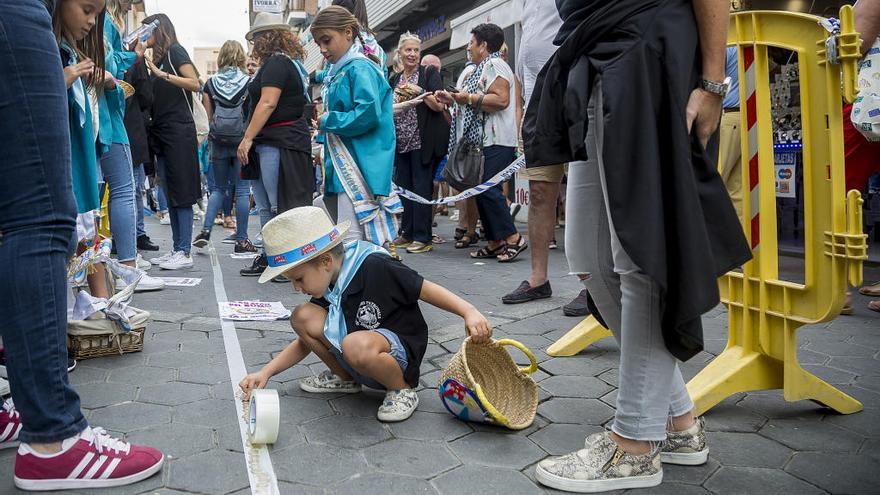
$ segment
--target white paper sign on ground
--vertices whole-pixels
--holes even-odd
[[[156,277],[164,282],[166,286],[171,287],[192,287],[201,284],[202,278],[171,277]]]
[[[271,321],[287,319],[291,316],[291,311],[287,310],[281,302],[243,301],[227,301],[218,303],[219,309],[219,314],[221,319],[236,321]]]
[[[285,0],[253,0],[253,8],[254,12],[262,12],[279,13],[283,12]]]

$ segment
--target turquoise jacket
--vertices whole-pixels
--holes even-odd
[[[83,213],[100,208],[97,174],[97,157],[92,115],[84,82],[82,78],[74,82],[67,92],[68,96],[69,126],[71,145],[71,158],[72,188],[76,200],[78,213]],[[77,58],[75,53],[66,42],[62,42],[61,50],[67,59],[65,66],[77,63]]]
[[[106,147],[113,143],[130,144],[124,125],[125,98],[123,90],[118,86],[112,90],[105,90],[99,101],[99,117],[100,121],[99,134],[99,142]],[[123,49],[121,36],[109,16],[105,16],[104,22],[105,58],[106,70],[112,74],[117,80],[122,80],[126,71],[133,65],[137,57],[135,53]]]
[[[396,148],[396,135],[393,118],[392,90],[375,63],[363,58],[357,58],[346,63],[331,80],[324,103],[327,113],[321,117],[320,130],[338,135],[342,140],[360,169],[372,193],[378,196],[388,196],[391,191],[391,180]],[[329,152],[325,152],[325,192],[333,194],[345,193],[336,175]]]

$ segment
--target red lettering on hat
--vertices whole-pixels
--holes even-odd
[[[301,255],[305,256],[306,255],[317,252],[317,249],[314,243],[309,243],[302,247],[300,251],[301,251]]]
[[[329,238],[331,242],[335,240],[338,236],[339,235],[337,231],[335,230],[334,230],[330,232],[329,237]]]
[[[273,260],[274,264],[278,265],[282,265],[287,264],[287,260],[285,256],[286,255],[280,254],[282,255],[274,255]]]

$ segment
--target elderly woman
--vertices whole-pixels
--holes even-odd
[[[252,57],[261,65],[248,86],[248,97],[251,120],[238,148],[238,158],[245,167],[249,166],[249,154],[254,146],[259,162],[259,179],[253,180],[253,189],[262,227],[278,213],[294,207],[311,205],[315,182],[314,169],[311,163],[311,142],[308,124],[311,114],[304,116],[306,105],[309,101],[307,74],[300,61],[304,55],[303,48],[289,26],[284,23],[281,15],[260,12],[246,38],[253,41]],[[242,276],[260,276],[268,264],[264,251],[251,265],[239,271]],[[285,282],[282,277],[275,281]]]
[[[401,36],[398,45],[398,57],[402,70],[391,77],[391,85],[394,89],[393,99],[395,112],[394,119],[397,141],[395,160],[395,183],[425,198],[430,198],[433,193],[433,178],[435,170],[446,151],[448,143],[449,128],[443,116],[445,105],[437,101],[432,92],[442,90],[442,80],[439,72],[434,66],[420,66],[420,39],[415,35],[407,32]],[[432,250],[432,207],[402,198],[404,208],[399,236],[394,243],[399,247],[405,247],[408,253],[426,253]]]
[[[510,66],[501,58],[499,50],[504,42],[503,30],[495,24],[480,24],[472,30],[472,37],[468,45],[469,58],[476,66],[456,92],[440,91],[436,93],[439,102],[456,105],[453,115],[454,136],[452,143],[459,143],[462,139],[475,140],[472,144],[482,145],[484,161],[483,181],[489,179],[514,161],[518,141],[515,104],[515,79]],[[511,262],[528,247],[525,240],[517,231],[500,185],[496,185],[476,197],[477,207],[489,245],[470,254],[473,259],[493,258],[501,262]]]

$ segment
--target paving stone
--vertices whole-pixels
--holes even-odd
[[[340,495],[385,494],[436,494],[435,489],[425,480],[385,473],[370,473],[359,475],[333,488],[334,493]]]
[[[786,467],[786,471],[806,481],[833,493],[876,493],[878,484],[880,480],[880,461],[864,455],[853,454],[806,453],[802,452],[795,455],[791,462]]]
[[[393,436],[397,438],[431,441],[438,441],[442,440],[449,441],[459,438],[472,432],[472,428],[466,423],[457,419],[448,413],[434,413],[417,411],[406,421],[389,424]]]
[[[709,431],[744,432],[756,432],[766,423],[767,419],[759,414],[743,407],[739,407],[735,404],[742,398],[739,396],[735,396],[727,399],[715,406],[704,414],[706,421],[706,426]]]
[[[326,445],[316,445],[304,444],[282,451],[289,454],[272,455],[273,466],[279,479],[290,482],[300,482],[312,485],[327,486],[350,478],[357,473],[364,472],[367,467],[365,459],[360,452]]]
[[[871,390],[871,391],[880,393],[880,376],[875,376],[868,375],[864,376],[860,376],[855,379],[854,384],[855,386]]]
[[[220,449],[225,450],[243,453],[243,446],[238,424],[234,422],[234,417],[228,425],[228,426],[213,428],[213,433],[214,442]]]
[[[193,366],[179,369],[178,374],[178,381],[185,382],[208,384],[218,384],[229,380],[229,370],[220,366],[199,366]]]
[[[549,374],[553,375],[592,376],[597,376],[609,369],[617,366],[617,362],[612,363],[606,359],[602,359],[601,356],[595,356],[576,355],[578,356],[553,358],[546,361],[541,364],[540,368]]]
[[[550,455],[563,455],[584,448],[584,444],[585,438],[591,434],[603,431],[605,429],[600,426],[565,424],[551,424],[529,435],[530,439]]]
[[[362,418],[346,416],[329,416],[305,424],[301,427],[309,443],[318,443],[349,448],[362,448],[382,442],[392,437],[387,428],[375,419]]]
[[[832,357],[828,362],[826,366],[850,372],[859,375],[880,376],[880,361],[869,357]]]
[[[236,416],[236,410],[231,400],[211,399],[206,399],[200,401],[174,406],[173,413],[173,421],[176,423],[183,423],[204,426],[213,428],[227,424],[231,421],[235,421]]]
[[[192,317],[192,315],[187,313],[179,313],[164,311],[151,310],[151,319],[157,322],[179,323]],[[179,325],[176,326],[179,328]]]
[[[554,398],[538,405],[538,414],[554,423],[566,423],[600,425],[615,415],[613,409],[607,405],[596,399]]]
[[[666,468],[664,466],[664,478],[662,484],[655,487],[640,489],[636,492],[639,494],[654,495],[711,495],[711,493],[704,488],[697,486],[672,482],[667,481],[665,475]]]
[[[369,418],[375,418],[379,407],[384,399],[384,395],[380,396],[373,394],[361,393],[359,394],[348,394],[330,401],[334,409],[343,415],[354,416]]]
[[[137,391],[136,387],[127,384],[111,383],[90,383],[92,384],[79,385],[75,387],[80,396],[80,400],[82,407],[91,409],[134,401]]]
[[[92,383],[100,383],[106,381],[108,375],[108,371],[103,369],[87,366],[78,362],[77,367],[68,375],[70,384],[77,386]]]
[[[200,365],[209,366],[215,362],[210,356],[206,356],[202,354],[180,351],[174,352],[160,353],[149,356],[149,364],[156,367],[175,368],[180,368],[189,366]]]
[[[713,446],[710,444],[710,456],[705,464],[698,466],[686,466],[667,464],[663,464],[663,477],[664,483],[669,482],[697,485],[702,485],[710,475],[716,471],[720,466],[719,462],[711,456]]]
[[[853,382],[856,377],[854,373],[822,365],[803,365],[804,369],[830,384],[834,385],[849,384]]]
[[[594,377],[572,376],[552,376],[542,381],[540,387],[553,396],[558,397],[587,398],[598,398],[610,391],[612,388],[604,382]]]
[[[710,477],[704,486],[714,493],[736,495],[775,494],[807,495],[824,493],[823,491],[780,470],[775,469],[752,467],[735,467],[723,466]]]
[[[162,368],[147,366],[134,366],[111,370],[107,381],[115,383],[125,383],[133,385],[150,385],[160,383],[169,382],[174,380],[175,370],[166,368]]]
[[[816,342],[807,346],[807,349],[834,357],[872,357],[876,352],[876,350],[866,346],[857,344],[841,342],[830,343],[828,342]]]
[[[771,391],[752,392],[748,393],[741,401],[737,403],[737,407],[744,407],[768,418],[777,418],[781,419],[790,418],[819,418],[824,413],[828,411],[822,407],[810,401],[801,401],[789,402],[784,399],[781,390],[769,390]]]
[[[317,487],[296,483],[291,483],[282,481],[278,483],[280,493],[285,494],[308,495],[320,495],[328,493],[324,490]],[[252,493],[248,487],[241,495],[247,495]]]
[[[427,388],[417,392],[419,399],[418,411],[427,412],[450,414],[443,404],[439,397],[439,394],[436,388]]]
[[[485,493],[489,493],[509,495],[539,495],[545,492],[520,472],[515,470],[498,468],[487,469],[481,466],[465,465],[442,475],[433,480],[433,484],[441,495],[458,495],[469,492],[471,487],[482,487]]]
[[[190,352],[209,355],[221,355],[225,356],[225,345],[222,339],[212,338],[195,341],[180,343],[180,350],[186,352]]]
[[[120,432],[129,432],[170,423],[171,419],[170,408],[163,406],[131,402],[94,410],[90,413],[89,424]]]
[[[829,422],[864,436],[872,437],[878,435],[878,430],[877,425],[880,424],[880,409],[868,408],[857,413],[846,415],[841,414],[831,411],[822,419],[826,422]]]
[[[460,465],[459,461],[449,453],[444,443],[397,439],[392,440],[364,449],[364,455],[370,465],[380,471],[402,475],[411,476],[427,479],[431,478]]]
[[[517,469],[521,469],[528,465],[538,461],[545,457],[545,453],[527,438],[517,435],[501,434],[485,432],[477,432],[454,441],[448,444],[453,453],[467,465],[473,464]]]
[[[838,385],[837,388],[842,392],[854,398],[863,404],[864,408],[880,409],[880,393],[853,385]],[[880,367],[880,361],[878,361],[878,367]]]
[[[754,433],[712,432],[707,432],[711,455],[717,459],[724,466],[755,467],[782,468],[792,455],[792,450],[774,441]]]
[[[146,343],[163,341],[179,343],[192,342],[203,342],[208,340],[208,335],[204,332],[182,330],[175,332],[164,332],[155,334]]]
[[[619,372],[617,368],[613,368],[596,376],[598,378],[609,385],[615,388],[619,387]]]
[[[209,398],[209,389],[207,385],[179,382],[168,383],[140,388],[137,401],[142,402],[159,404],[172,406]]]
[[[760,434],[775,440],[797,451],[846,452],[857,452],[862,442],[861,436],[827,422],[821,422],[799,419],[772,419],[760,430]]]
[[[173,461],[170,467],[169,487],[193,492],[206,493],[226,493],[247,487],[249,483],[245,464],[240,454],[218,450],[212,450]]]
[[[109,370],[115,370],[144,364],[146,356],[141,353],[129,353],[131,354],[119,355],[90,359],[88,361],[88,365],[92,367]]]
[[[867,439],[862,446],[860,453],[869,457],[877,461],[880,461],[880,439]]]
[[[168,456],[179,458],[203,451],[209,450],[214,447],[211,429],[192,425],[172,423],[158,428],[152,428],[136,431],[126,435],[126,441],[137,444],[148,445],[158,449]]]
[[[162,353],[172,351],[172,352],[180,350],[181,343],[169,340],[154,340],[150,339],[145,342],[143,351],[140,352],[145,355],[149,355]]]

